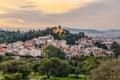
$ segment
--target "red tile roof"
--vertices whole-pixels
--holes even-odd
[[[5,51],[7,49],[5,48],[0,47],[0,51]]]

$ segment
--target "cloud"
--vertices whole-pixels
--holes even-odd
[[[21,6],[26,4],[25,0],[17,1],[19,0],[0,0],[0,14],[8,14],[14,11],[15,10],[20,10],[20,6]]]
[[[18,0],[0,0],[0,26],[5,26],[10,29],[12,28],[29,29],[38,29],[45,28],[49,26],[54,26],[58,25],[67,26],[75,28],[99,29],[105,29],[116,28],[116,29],[120,28],[120,15],[119,17],[120,11],[120,0],[80,0]]]
[[[54,26],[55,24],[50,23],[52,24],[48,23],[36,23],[38,22],[34,23],[27,23],[24,19],[18,18],[4,18],[0,19],[0,27],[11,30],[19,30],[17,29],[25,30],[34,29],[38,29],[38,26],[41,30],[41,28],[45,28],[47,26]],[[28,29],[28,27],[29,27],[29,28]]]
[[[11,12],[11,11],[24,9],[28,8],[28,10],[36,10],[41,12],[43,13],[50,14],[54,13],[52,14],[57,13],[63,13],[68,12],[77,8],[79,8],[85,6],[90,3],[92,3],[100,0],[18,0],[20,1],[16,0],[0,0],[0,13],[2,14],[7,12]]]
[[[25,23],[26,22],[22,19],[18,18],[4,18],[6,19],[1,19],[0,21],[0,25],[4,26],[8,25],[6,26],[10,25],[8,26],[12,26],[15,27],[12,25],[21,25]]]
[[[90,3],[98,1],[99,0],[18,0],[20,1],[16,0],[0,0],[0,25],[7,26],[16,26],[14,27],[19,26],[25,24],[25,25],[33,22],[35,23],[30,25],[39,24],[37,23],[44,25],[53,25],[51,22],[51,24],[47,22],[43,22],[46,21],[48,19],[49,22],[50,18],[49,20],[48,18],[41,14],[61,14],[72,11],[72,10],[85,6]],[[40,14],[42,15],[38,15],[37,14],[37,18],[34,13],[33,15],[34,12]],[[28,15],[23,14],[26,12],[27,12],[27,11],[31,13],[27,13],[27,14]],[[42,22],[38,17],[44,19]],[[37,19],[37,22],[34,22],[36,21]],[[26,18],[27,16],[27,19],[24,18]],[[30,19],[31,18],[32,18],[34,19]],[[25,21],[27,20],[28,22]],[[22,16],[24,15],[24,17]],[[32,20],[36,20],[34,21]],[[40,20],[40,22],[38,21]],[[21,12],[23,13],[20,13]]]
[[[54,13],[63,13],[68,12],[74,9],[82,7],[88,4],[89,3],[96,1],[97,0],[30,0],[34,2],[33,3],[35,4],[37,10],[42,12],[43,13],[51,13],[49,14]]]
[[[6,14],[7,12],[3,10],[0,10],[0,14]]]

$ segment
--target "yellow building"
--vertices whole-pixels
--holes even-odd
[[[55,34],[56,33],[58,33],[67,32],[65,30],[60,27],[62,26],[58,26],[57,28],[53,30]]]

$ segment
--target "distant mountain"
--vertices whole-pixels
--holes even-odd
[[[86,34],[106,34],[115,33],[119,33],[120,35],[120,29],[115,29],[105,30],[101,30],[89,29],[80,29],[70,28],[64,27],[64,29],[68,30],[73,33],[84,32]]]
[[[109,29],[111,30],[106,30],[106,32],[115,33],[120,33],[120,29]]]
[[[100,34],[103,38],[103,36],[106,37],[112,37],[116,38],[120,37],[120,29],[112,29],[106,30],[102,30],[88,29],[80,29],[70,28],[64,27],[64,29],[68,30],[72,33],[74,33],[83,32],[87,35],[95,37],[96,36],[100,36]]]
[[[2,27],[1,29],[0,27],[0,31],[3,31]]]
[[[77,29],[64,27],[64,29],[68,30],[73,33],[84,32],[86,34],[101,34],[106,33],[104,31],[100,31],[93,29]]]

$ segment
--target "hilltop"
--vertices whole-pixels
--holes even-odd
[[[66,40],[67,42],[67,44],[73,45],[76,43],[74,42],[83,37],[84,37],[84,33],[83,32],[77,33],[72,33],[68,30],[62,29],[62,27],[58,26],[59,27],[47,28],[44,30],[30,30],[27,32],[21,32],[20,30],[16,31],[2,31],[0,32],[0,36],[1,38],[0,43],[7,43],[5,42],[10,43],[12,43],[18,41],[23,41],[30,40],[34,38],[37,38],[41,36],[45,36],[49,35],[53,36],[56,40]]]

